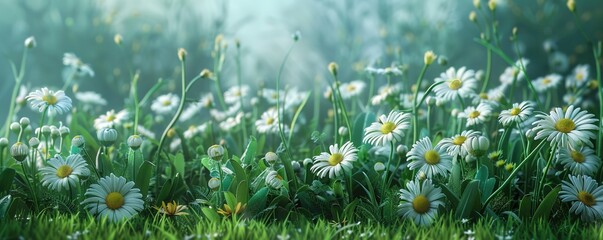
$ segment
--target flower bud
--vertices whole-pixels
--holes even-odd
[[[29,49],[36,47],[37,44],[35,38],[33,36],[29,36],[31,37],[26,38],[24,42],[24,46],[27,48],[31,48]]]
[[[299,162],[297,161],[292,161],[291,163],[292,167],[295,172],[299,172],[301,170],[301,166]]]
[[[507,163],[505,166],[505,170],[509,172],[510,172],[515,168],[515,164],[513,163]]]
[[[480,8],[481,5],[480,0],[473,0],[473,4],[475,7],[476,8]]]
[[[396,148],[396,152],[400,155],[405,155],[408,151],[408,147],[404,145],[398,145]]]
[[[208,156],[214,160],[218,161],[221,160],[224,154],[224,148],[220,145],[213,145],[209,147],[207,153],[208,151]]]
[[[435,98],[431,96],[427,96],[425,100],[425,103],[430,106],[435,104],[436,103],[436,99]]]
[[[27,128],[25,127],[29,126],[30,122],[30,119],[26,117],[22,117],[19,122],[19,123],[23,128]]]
[[[497,5],[496,0],[489,0],[488,5],[488,9],[489,7],[490,11],[495,11]]]
[[[68,127],[64,126],[60,126],[58,129],[61,136],[64,136],[69,134],[70,133],[70,129]]]
[[[117,139],[118,135],[116,130],[111,128],[104,128],[97,131],[97,137],[100,142],[103,146],[108,147],[115,143],[115,142]]]
[[[28,155],[29,150],[28,146],[21,142],[17,142],[11,147],[10,152],[12,157],[16,160],[20,162],[24,160]]]
[[[273,171],[269,171],[265,178],[265,184],[270,187],[275,189],[279,189],[281,188],[283,184],[281,179],[279,179],[280,177],[276,171],[272,170]]]
[[[420,171],[417,173],[417,178],[421,181],[425,180],[426,178],[427,180],[427,177],[425,173],[426,172]]]
[[[338,71],[338,67],[337,63],[333,62],[332,62],[328,64],[328,69],[330,73],[334,76],[337,76]]]
[[[220,187],[221,183],[220,179],[213,177],[215,178],[211,178],[208,182],[208,187],[213,190],[217,190]]]
[[[60,136],[60,132],[58,128],[55,126],[51,126],[51,137],[54,138],[58,137]]]
[[[376,163],[375,163],[373,167],[376,172],[380,172],[385,170],[386,167],[385,166],[382,162],[378,162]]]
[[[348,132],[348,129],[346,127],[342,126],[338,129],[338,133],[342,136],[347,136]]]
[[[274,165],[279,159],[278,155],[276,153],[272,152],[267,152],[265,155],[264,159],[271,165]]]
[[[184,62],[186,58],[187,53],[185,49],[183,48],[179,48],[178,51],[178,57],[181,62]]]
[[[18,122],[14,122],[10,124],[10,130],[16,133],[17,133],[21,130],[21,126]]]
[[[575,0],[568,0],[567,2],[567,6],[570,11],[570,12],[574,13],[575,11],[576,6],[575,5]]]
[[[43,136],[44,135],[45,137],[49,137],[51,133],[51,128],[49,126],[45,125],[41,127],[40,130]]]
[[[430,65],[437,59],[437,55],[435,55],[433,51],[426,51],[424,55],[424,64],[426,65]]]
[[[477,22],[477,16],[475,11],[471,11],[469,15],[469,17],[468,17],[471,22]]]
[[[0,149],[2,149],[8,146],[9,142],[8,143],[8,139],[3,137],[4,138],[0,138]]]
[[[443,56],[439,56],[438,59],[438,64],[442,66],[446,66],[448,64],[448,60],[447,57]]]
[[[127,143],[129,147],[133,150],[135,150],[139,149],[143,141],[143,139],[138,135],[132,135],[127,139]]]
[[[204,78],[210,78],[214,75],[213,74],[210,70],[206,69],[203,69],[200,74],[201,77]]]
[[[292,36],[292,39],[296,42],[301,38],[301,34],[300,31],[296,31]]]
[[[313,162],[313,160],[309,158],[305,158],[303,161],[303,165],[306,166],[311,165]]]
[[[78,148],[82,148],[84,146],[85,142],[85,140],[83,136],[81,135],[77,135],[72,138],[71,145]]]
[[[469,143],[467,146],[467,149],[470,154],[476,157],[480,157],[486,153],[489,147],[489,141],[487,137],[481,136],[476,136],[478,137],[473,137],[468,139]]]
[[[121,35],[119,34],[115,34],[114,36],[114,40],[115,44],[119,46],[120,45],[122,44],[123,39]]]
[[[40,141],[37,137],[33,137],[29,139],[29,146],[31,146],[33,148],[37,148],[39,146],[40,142]]]

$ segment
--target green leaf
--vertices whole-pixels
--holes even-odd
[[[525,195],[522,199],[519,206],[519,217],[523,219],[526,219],[531,217],[532,215],[532,206],[531,195]]]
[[[242,155],[241,157],[243,165],[247,165],[251,164],[254,160],[256,154],[257,148],[257,142],[255,138],[256,137],[250,136],[249,138],[249,142],[246,149]]]
[[[237,201],[243,203],[241,204],[246,204],[248,200],[249,196],[249,187],[246,180],[243,180],[239,182],[237,189],[236,195]]]
[[[451,203],[453,208],[457,206],[458,205],[460,200],[459,199],[457,195],[447,186],[443,184],[438,183],[438,184],[441,188],[443,193],[445,194],[447,198]]]
[[[496,182],[495,178],[489,178],[484,182],[480,182],[481,196],[481,202],[484,203],[485,203],[486,200],[490,195],[493,192]]]
[[[11,195],[8,195],[0,199],[0,220],[9,218],[9,216],[7,216],[10,208],[11,202],[12,204],[12,199]]]
[[[488,176],[488,170],[486,166],[482,165],[479,166],[481,167],[477,170],[476,174],[475,179],[480,181],[481,182],[485,182],[487,180]]]
[[[204,167],[208,170],[211,171],[212,169],[212,163],[210,158],[206,157],[205,157],[201,159],[201,162]]]
[[[209,220],[213,222],[216,222],[220,221],[220,217],[213,209],[206,207],[205,207],[201,209],[203,213]]]
[[[354,145],[354,146],[358,147],[362,145],[362,141],[364,134],[364,129],[370,125],[370,124],[376,120],[376,115],[370,112],[359,113],[355,120],[353,125],[352,136],[352,141]],[[337,129],[334,130],[337,131]]]
[[[182,153],[178,153],[175,157],[173,161],[173,164],[176,170],[176,172],[183,176],[185,175],[185,161],[184,156]]]
[[[448,184],[450,185],[450,191],[456,195],[454,196],[457,196],[461,194],[461,170],[459,164],[454,164],[453,166]]]
[[[533,217],[535,219],[543,218],[544,220],[548,219],[551,211],[556,201],[558,194],[562,187],[558,186],[557,187],[550,191],[542,201],[536,210]]]
[[[2,192],[9,191],[12,185],[14,177],[15,177],[16,173],[15,169],[10,168],[6,168],[0,175],[0,193]]]
[[[251,217],[255,216],[258,213],[266,208],[266,204],[268,193],[269,192],[267,187],[263,187],[252,196],[249,200],[246,208],[247,210],[246,211],[249,215]]]
[[[468,218],[472,215],[475,210],[481,209],[480,195],[479,188],[479,181],[473,179],[467,186],[463,192],[462,196],[456,209],[455,216],[459,219]]]
[[[168,197],[170,192],[172,188],[173,181],[172,179],[168,179],[162,186],[160,192],[157,196],[156,203],[156,205],[159,205]]]
[[[143,197],[146,197],[147,195],[148,190],[151,177],[153,175],[152,171],[153,169],[153,165],[152,163],[148,161],[144,161],[142,165],[140,167],[138,171],[138,175],[136,177],[135,186],[139,188]]]
[[[237,200],[236,196],[232,193],[227,191],[224,192],[225,199],[228,205],[233,209],[235,208],[237,204]]]

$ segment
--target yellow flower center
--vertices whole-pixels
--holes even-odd
[[[107,207],[112,210],[115,210],[121,208],[124,204],[125,200],[122,194],[118,192],[112,192],[108,194],[105,199]]]
[[[485,100],[489,99],[488,94],[486,93],[480,93],[479,96],[480,98]]]
[[[474,111],[472,111],[468,116],[473,119],[478,117],[480,116],[480,112],[476,110]]]
[[[66,165],[63,165],[59,167],[56,172],[57,177],[62,178],[60,179],[67,177],[71,174],[73,170],[70,166]]]
[[[544,78],[543,80],[543,84],[547,85],[551,83],[552,81],[548,78]]]
[[[452,142],[453,142],[453,144],[457,145],[461,145],[465,142],[466,138],[465,136],[458,136],[454,138]]]
[[[47,94],[42,97],[42,100],[46,102],[49,105],[55,105],[58,101],[59,100],[55,96],[51,94]]]
[[[458,79],[454,79],[450,80],[449,85],[448,85],[451,90],[457,90],[461,88],[462,87],[462,83],[460,79],[456,78]]]
[[[356,86],[354,85],[348,85],[347,90],[350,92],[352,92],[356,90]]]
[[[513,116],[516,116],[520,114],[521,113],[521,109],[519,108],[513,108],[510,110],[510,114]]]
[[[577,196],[580,202],[581,202],[585,205],[590,207],[591,206],[595,205],[595,200],[592,194],[589,193],[585,191],[580,191]]]
[[[335,166],[343,161],[343,155],[340,153],[334,153],[329,157],[328,162],[331,166]]]
[[[171,101],[169,100],[166,100],[162,101],[162,105],[164,106],[167,106],[171,105]]]
[[[111,114],[106,117],[106,121],[111,122],[115,120],[116,118],[116,116],[112,114]]]
[[[564,133],[568,133],[575,129],[575,124],[572,119],[566,118],[562,118],[557,121],[555,125],[555,129],[560,132]]]
[[[418,195],[413,199],[412,204],[414,211],[420,214],[424,214],[424,213],[428,212],[428,211],[430,207],[430,203],[428,199],[423,195]]]
[[[577,79],[575,80],[582,81],[584,79],[584,75],[581,73],[577,73],[575,77]]]
[[[578,163],[582,163],[586,160],[585,159],[584,155],[580,152],[573,150],[570,154],[572,159],[576,162]]]
[[[434,150],[427,150],[424,155],[425,161],[427,164],[432,165],[438,164],[440,161],[440,156],[438,152]]]
[[[269,125],[273,124],[274,122],[274,118],[270,117],[266,120],[266,124]]]
[[[384,134],[388,134],[392,132],[396,127],[396,125],[394,123],[390,122],[385,122],[381,127],[380,131]]]

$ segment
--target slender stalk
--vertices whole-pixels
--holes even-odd
[[[135,136],[137,133],[139,118],[139,103],[137,91],[137,85],[139,78],[139,74],[138,72],[133,76],[131,85],[132,97],[134,101],[134,125],[133,127]]]
[[[9,128],[10,126],[11,121],[13,118],[14,113],[16,105],[15,104],[17,95],[21,85],[23,78],[25,70],[25,63],[27,58],[28,48],[26,47],[23,52],[21,64],[19,72],[17,73],[13,63],[12,67],[13,71],[13,75],[15,79],[15,85],[12,92],[10,105],[9,106],[9,111],[5,122],[4,131],[5,129],[4,136],[6,138],[8,138],[10,130]]]
[[[237,80],[239,88],[240,91],[242,87],[241,65],[240,59],[241,57],[239,44],[237,44],[237,45],[236,65],[237,71]],[[242,117],[242,140],[244,144],[246,138],[248,137],[246,128],[247,126],[246,121],[246,117]],[[241,93],[239,96],[240,103],[241,105],[241,109],[243,109],[244,105],[243,97]]]
[[[596,74],[597,78],[596,80],[598,84],[599,109],[599,123],[598,121],[599,127],[598,126],[597,144],[596,155],[601,157],[603,146],[602,137],[603,131],[601,125],[603,122],[603,85],[601,79],[601,64],[599,59],[601,56],[601,43],[599,41],[598,50],[593,46],[593,52],[596,65]]]
[[[484,82],[482,86],[481,93],[484,93],[488,85],[491,75],[492,50],[488,48],[487,51],[487,62],[486,69],[485,78]]]
[[[338,102],[340,109],[341,107],[343,117],[347,127],[348,133],[348,140],[351,141],[351,126],[345,104],[341,95],[340,90],[339,92],[340,83],[336,75],[332,74],[334,81],[335,86],[334,89],[334,101]],[[338,128],[334,130],[338,132]],[[337,111],[335,114],[338,115]]]
[[[425,63],[422,69],[416,82],[416,90],[413,97],[413,106],[414,106],[412,110],[413,116],[413,142],[416,142],[418,137],[418,115],[417,111],[418,107],[417,102],[418,94],[423,78],[424,75],[429,65]]]
[[[557,144],[553,144],[553,145],[550,150],[549,157],[549,158],[546,165],[541,179],[540,180],[536,190],[536,196],[535,200],[538,201],[540,196],[542,196],[541,193],[542,189],[544,186],[544,182],[545,182],[548,171],[552,162],[552,160],[555,155],[555,151],[557,148]]]

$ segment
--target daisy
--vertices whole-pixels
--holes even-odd
[[[462,158],[468,155],[467,146],[469,142],[468,139],[482,135],[479,131],[470,130],[466,130],[452,137],[448,138],[442,139],[440,143],[442,148],[446,149],[446,152],[451,156],[458,156]]]
[[[580,215],[582,221],[591,221],[603,218],[603,186],[599,186],[595,180],[588,176],[574,176],[570,175],[569,178],[570,182],[564,180],[562,183],[562,189],[559,193],[559,198],[564,202],[573,202],[569,211],[577,215]]]
[[[576,105],[582,102],[582,96],[578,95],[574,94],[576,93],[567,92],[563,97],[563,102],[568,105]]]
[[[236,103],[232,105],[225,111],[221,111],[216,109],[212,109],[210,110],[210,114],[216,121],[220,122],[228,118],[229,117],[235,116],[239,111],[241,109],[241,105],[240,102],[236,102]]]
[[[228,132],[230,131],[241,123],[241,121],[244,116],[243,112],[239,112],[236,116],[232,117],[229,117],[223,121],[222,120],[219,124],[219,127],[224,131]]]
[[[471,106],[467,107],[464,111],[459,113],[458,117],[461,118],[466,118],[467,120],[466,126],[469,127],[474,125],[478,125],[484,123],[493,111],[491,105],[482,102],[476,107]]]
[[[436,187],[432,184],[431,180],[427,179],[422,182],[419,180],[415,180],[411,181],[406,184],[406,189],[400,189],[400,196],[401,202],[398,208],[398,214],[404,218],[413,220],[416,225],[427,226],[438,216],[437,208],[444,205],[443,199],[445,197],[440,188]]]
[[[456,71],[454,67],[450,67],[446,72],[442,73],[439,77],[434,80],[436,82],[445,82],[442,84],[437,85],[434,89],[436,96],[440,97],[448,101],[454,100],[457,96],[466,97],[474,95],[476,91],[477,87],[477,81],[475,78],[475,74],[474,70],[467,70],[466,67],[462,67]]]
[[[152,103],[151,108],[154,112],[160,115],[168,115],[174,112],[178,106],[180,101],[180,97],[175,94],[171,93],[167,93],[169,94],[162,95],[160,96]]]
[[[207,123],[205,123],[201,125],[191,125],[187,130],[183,132],[183,137],[186,139],[192,139],[192,138],[200,133],[204,132],[207,127]]]
[[[213,94],[211,93],[206,93],[208,94],[203,95],[199,101],[202,107],[207,108],[211,108],[213,105],[214,101]]]
[[[240,101],[240,98],[247,96],[249,91],[250,91],[250,87],[246,85],[241,85],[240,87],[238,86],[234,86],[227,90],[224,94],[224,101],[229,104],[232,104]]]
[[[128,114],[127,110],[122,110],[116,114],[114,109],[107,112],[107,113],[100,116],[96,119],[94,121],[94,128],[98,130],[105,128],[114,128],[121,125],[128,117],[129,114]]]
[[[332,145],[328,148],[330,153],[323,152],[319,155],[314,157],[314,163],[311,168],[311,171],[321,178],[327,176],[332,179],[341,176],[343,171],[351,171],[352,167],[352,163],[357,160],[357,149],[353,145],[353,143],[348,141],[339,148],[338,144]]]
[[[114,222],[130,218],[135,215],[144,208],[144,202],[139,189],[134,187],[135,183],[132,181],[127,182],[127,180],[123,177],[118,177],[111,173],[110,176],[103,177],[96,184],[92,184],[85,194],[88,197],[82,203],[92,215],[98,215],[98,218],[107,217]]]
[[[499,122],[504,126],[508,126],[514,123],[518,123],[522,122],[531,116],[534,108],[533,103],[528,101],[524,101],[520,103],[514,103],[511,109],[504,110],[500,112],[499,118]]]
[[[63,60],[63,64],[66,66],[71,67],[74,71],[73,73],[79,76],[83,76],[87,75],[91,77],[94,77],[94,72],[91,67],[87,64],[83,63],[75,54],[71,53],[64,53]]]
[[[278,131],[278,127],[279,123],[278,118],[278,113],[275,108],[270,108],[260,116],[262,117],[256,121],[255,124],[257,129],[259,133],[277,133]]]
[[[557,74],[550,74],[544,77],[541,77],[533,81],[532,85],[533,85],[536,91],[541,93],[553,88],[557,87],[561,81],[562,77],[561,75]]]
[[[400,104],[403,108],[408,109],[409,109],[413,108],[414,98],[414,94],[408,93],[410,94],[400,94]],[[419,92],[417,95],[417,101],[420,101],[423,97],[425,95],[424,92]],[[435,97],[433,97],[431,101],[435,103],[436,102],[439,100]],[[426,98],[426,102],[427,104],[427,100]]]
[[[576,88],[581,86],[587,82],[588,82],[589,72],[589,65],[583,64],[585,65],[579,65],[574,68],[572,75],[566,78],[566,87],[569,88]]]
[[[360,95],[363,91],[366,85],[363,81],[357,80],[355,80],[348,83],[341,84],[339,88],[339,90],[343,99],[348,99],[352,97]]]
[[[408,165],[410,170],[418,169],[426,174],[429,179],[437,175],[447,176],[452,167],[451,156],[447,153],[439,142],[434,148],[429,137],[425,137],[415,143],[410,151],[406,155],[409,161],[411,161]]]
[[[572,172],[572,174],[581,175],[587,175],[591,176],[595,174],[598,170],[601,165],[601,161],[599,157],[595,154],[592,148],[582,146],[576,150],[569,148],[560,148],[559,153],[557,157],[560,162],[564,167],[569,168]]]
[[[60,155],[56,155],[55,157],[48,160],[48,166],[41,168],[40,170],[42,177],[42,185],[46,186],[51,189],[58,191],[65,190],[75,187],[79,178],[89,176],[90,173],[87,164],[80,154],[73,154],[64,159]]]
[[[378,119],[378,121],[373,123],[365,129],[365,135],[363,139],[363,143],[368,143],[372,145],[378,146],[382,146],[387,144],[391,142],[395,143],[401,141],[404,135],[403,131],[408,129],[410,126],[410,120],[411,114],[407,113],[403,113],[396,111],[392,110],[388,115],[381,115]]]
[[[379,88],[377,95],[373,96],[371,99],[371,104],[374,105],[379,105],[389,97],[399,93],[400,89],[400,85],[396,84],[394,85],[386,85]]]
[[[83,106],[88,106],[97,105],[104,106],[108,103],[107,102],[101,95],[95,92],[89,91],[85,92],[79,92],[75,93],[75,98],[81,103],[85,105]]]
[[[180,122],[185,122],[189,120],[197,114],[201,110],[202,106],[201,104],[197,102],[192,102],[194,103],[189,104],[189,106],[183,110],[179,119]]]
[[[558,52],[558,51],[551,54],[548,59],[549,65],[554,71],[559,72],[565,72],[569,67],[569,59],[567,55],[561,52]]]
[[[280,95],[281,100],[283,100],[284,94],[283,90],[282,92],[281,90],[277,95],[277,91],[273,89],[263,89],[261,93],[262,97],[270,104],[276,104],[278,100],[277,96]]]
[[[308,92],[303,91],[299,91],[297,88],[293,88],[285,92],[285,96],[281,96],[282,100],[284,104],[284,108],[287,110],[291,110],[294,111],[305,99],[308,93]]]
[[[155,133],[141,125],[138,125],[137,128],[137,130],[139,134],[147,137],[153,139],[157,138],[156,137]]]
[[[543,114],[539,114],[536,116],[539,120],[535,121],[532,125],[536,125],[532,130],[537,132],[536,135],[535,140],[547,138],[545,139],[551,142],[551,146],[558,143],[558,147],[578,147],[583,144],[585,144],[591,147],[594,146],[590,140],[596,138],[596,135],[591,131],[598,130],[597,126],[594,123],[598,121],[594,115],[570,105],[565,113],[561,108],[556,108],[551,111],[549,115]]]
[[[529,60],[523,58],[521,59],[516,61],[514,65],[512,66],[507,67],[503,73],[499,78],[500,82],[504,85],[511,85],[514,81],[519,82],[525,78],[525,74],[521,70],[521,66],[523,63],[523,67],[526,68],[529,62]]]
[[[69,97],[65,95],[64,91],[60,90],[55,92],[45,87],[30,93],[29,93],[26,98],[29,101],[32,108],[37,109],[41,112],[47,109],[48,113],[56,113],[61,114],[67,112],[71,109],[72,105],[72,101]]]

